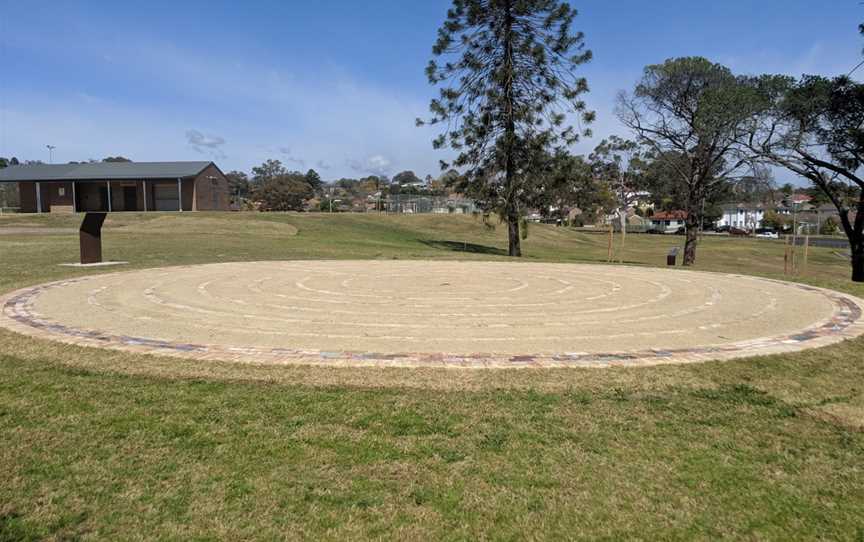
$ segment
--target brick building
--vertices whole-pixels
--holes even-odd
[[[223,173],[213,162],[196,161],[192,162],[100,162],[77,164],[47,165],[43,164],[11,166],[0,170],[0,183],[18,183],[21,212],[64,212],[173,211],[230,210],[230,197],[228,183]]]

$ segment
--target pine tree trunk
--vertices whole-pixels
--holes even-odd
[[[516,136],[516,127],[514,117],[512,63],[512,43],[513,21],[510,2],[505,7],[504,64],[509,73],[504,82],[504,94],[506,105],[505,147],[507,152],[505,167],[505,209],[508,225],[508,255],[512,257],[521,257],[521,247],[518,204],[515,200],[517,195],[514,185],[516,165],[514,159],[514,148]]]

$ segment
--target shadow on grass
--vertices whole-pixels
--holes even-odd
[[[507,251],[503,249],[488,246],[465,242],[444,240],[420,240],[421,243],[429,247],[442,250],[447,250],[459,252],[465,252],[479,254],[496,255],[507,256]]]

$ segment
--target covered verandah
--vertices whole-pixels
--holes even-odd
[[[194,210],[194,179],[92,180],[86,180],[52,181],[32,181],[32,189],[27,191],[26,185],[31,183],[22,183],[22,196],[24,201],[29,199],[27,192],[33,193],[33,210],[38,213],[49,212],[117,212],[130,211],[134,212]]]

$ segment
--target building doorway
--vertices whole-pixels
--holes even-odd
[[[137,186],[122,186],[123,194],[123,211],[137,211]]]

